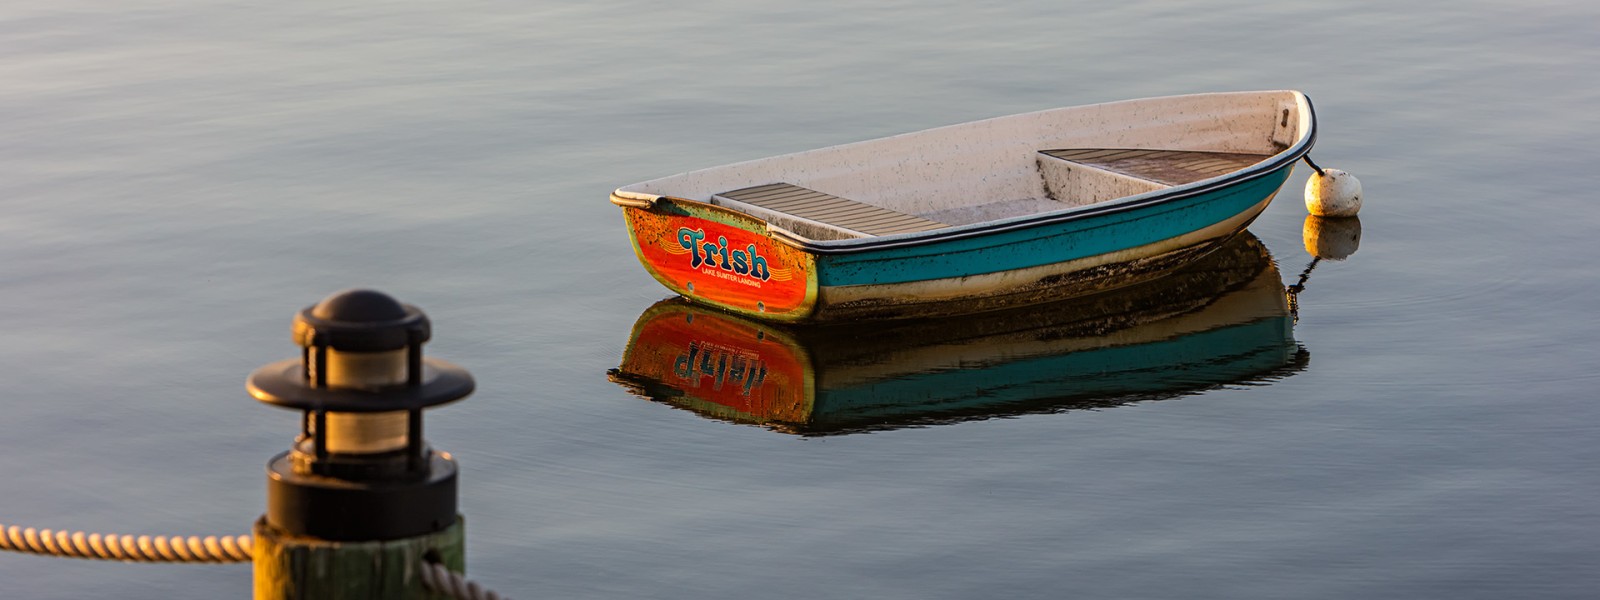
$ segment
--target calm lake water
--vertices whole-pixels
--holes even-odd
[[[294,312],[343,287],[373,286],[426,309],[435,326],[428,353],[470,367],[481,386],[472,399],[428,414],[429,441],[460,459],[471,576],[520,598],[1586,598],[1600,588],[1600,299],[1594,140],[1600,136],[1600,4],[1589,2],[1009,2],[758,3],[538,2],[240,3],[158,0],[147,2],[10,2],[0,9],[0,332],[5,414],[0,419],[0,523],[137,534],[242,534],[264,509],[264,461],[289,446],[298,417],[248,399],[241,384],[256,366],[296,355],[287,330]],[[1282,87],[1303,90],[1316,101],[1322,127],[1314,158],[1360,176],[1367,191],[1360,249],[1346,261],[1319,263],[1300,295],[1299,321],[1268,345],[1288,361],[1278,370],[1071,402],[989,407],[897,426],[801,435],[642,399],[612,381],[637,319],[668,293],[639,268],[607,192],[619,185],[712,165],[1024,111],[1145,96]],[[250,567],[136,565],[0,554],[6,598],[207,598],[248,596]],[[1253,229],[1286,285],[1303,271],[1301,168]],[[1046,379],[1048,362],[1006,376]]]

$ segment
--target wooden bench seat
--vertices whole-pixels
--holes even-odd
[[[1222,175],[1248,167],[1267,159],[1271,155],[1142,149],[1105,149],[1089,148],[1044,150],[1040,152],[1052,157],[1169,186],[1181,185]]]
[[[869,236],[882,236],[946,228],[947,224],[843,198],[787,183],[774,183],[719,193],[714,196]]]

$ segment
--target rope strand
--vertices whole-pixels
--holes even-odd
[[[1323,168],[1317,165],[1310,157],[1309,153],[1302,155],[1302,159],[1320,176],[1325,176],[1326,174]]]
[[[250,535],[228,536],[192,536],[106,535],[76,531],[61,531],[10,526],[0,523],[0,550],[51,556],[133,562],[206,563],[235,563],[252,561],[252,539]],[[420,563],[420,573],[423,585],[433,591],[463,600],[510,600],[487,589],[438,563],[425,560]]]
[[[442,564],[425,560],[421,564],[420,574],[424,586],[433,591],[462,600],[509,600],[490,590],[482,588],[478,583],[467,580],[464,576],[450,571]]]
[[[0,523],[0,550],[62,557],[139,562],[235,563],[251,561],[252,538],[248,535],[207,537],[107,535],[77,531],[60,531],[10,526]]]

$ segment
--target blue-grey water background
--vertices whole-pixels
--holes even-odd
[[[265,459],[289,446],[297,416],[249,400],[241,383],[254,367],[296,354],[287,332],[293,312],[342,287],[375,286],[429,311],[436,333],[428,352],[471,368],[481,388],[469,401],[429,413],[428,438],[460,459],[470,574],[500,591],[524,598],[1582,598],[1600,589],[1600,318],[1600,210],[1594,206],[1600,111],[1600,4],[1589,2],[697,2],[49,2],[0,6],[0,477],[0,523],[138,534],[244,533],[263,509]],[[1305,291],[1295,336],[1311,355],[1307,370],[1268,385],[1233,386],[1173,401],[826,438],[804,438],[713,420],[633,397],[609,380],[636,316],[667,293],[638,267],[607,191],[622,184],[718,164],[1030,110],[1156,95],[1282,87],[1306,91],[1322,121],[1315,159],[1358,174],[1367,188],[1361,249],[1347,261],[1320,263]],[[249,595],[248,566],[156,566],[0,554],[0,586],[8,598],[211,598]],[[1292,280],[1310,258],[1301,245],[1303,168],[1253,228]]]

